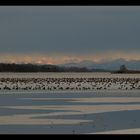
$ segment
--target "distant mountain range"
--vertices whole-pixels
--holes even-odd
[[[132,60],[128,61],[124,59],[120,58],[121,59],[118,59],[110,61],[103,62],[97,63],[90,60],[85,60],[78,63],[69,63],[61,64],[58,66],[71,67],[78,67],[80,68],[85,67],[91,70],[93,69],[106,70],[117,70],[119,69],[121,65],[125,65],[128,69],[136,70],[140,70],[140,60]]]
[[[124,59],[118,59],[116,60],[97,63],[89,60],[85,60],[78,63],[69,63],[57,65],[41,64],[40,65],[36,64],[17,64],[11,63],[13,64],[0,63],[0,72],[114,72],[119,70],[121,65],[125,65],[125,66],[128,71],[126,72],[140,72],[140,60],[135,60],[127,61]]]

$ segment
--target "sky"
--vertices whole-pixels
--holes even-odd
[[[112,60],[123,58],[127,60],[140,60],[140,6],[1,6],[0,9],[0,62],[16,63],[20,63],[59,64],[71,62],[79,62],[85,60],[89,60],[97,62]]]

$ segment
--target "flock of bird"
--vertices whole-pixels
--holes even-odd
[[[95,90],[118,89],[127,90],[140,89],[140,78],[0,78],[0,90]]]

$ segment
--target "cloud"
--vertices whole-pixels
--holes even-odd
[[[130,52],[110,51],[111,52],[107,51],[109,52],[98,53],[94,53],[91,55],[75,55],[55,54],[37,53],[31,53],[25,54],[17,53],[13,54],[9,53],[0,53],[0,62],[9,63],[29,63],[46,64],[59,64],[75,62],[74,63],[80,62],[84,60],[90,60],[94,62],[98,62],[111,61],[113,60],[122,58],[126,60],[140,60],[140,57],[139,52]]]
[[[0,10],[0,50],[1,54],[6,54],[7,56],[2,55],[1,61],[11,61],[15,62],[20,61],[25,62],[52,63],[73,62],[80,61],[84,59],[90,59],[95,61],[99,61],[109,59],[115,59],[121,57],[128,59],[139,59],[138,53],[140,52],[140,38],[139,40],[140,32],[140,7],[134,6],[124,6],[126,7],[118,6],[67,6],[60,6],[56,7],[50,6],[29,7],[24,6],[22,7],[15,6],[11,7],[1,7]]]

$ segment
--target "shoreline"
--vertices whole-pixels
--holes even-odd
[[[95,93],[99,94],[102,93],[104,94],[109,93],[113,93],[111,94],[116,93],[122,94],[120,93],[130,94],[139,93],[140,95],[140,90],[124,90],[126,89],[122,90],[115,90],[109,89],[111,90],[84,90],[86,91],[82,90],[44,90],[46,91],[40,90],[29,90],[23,91],[25,90],[17,90],[19,91],[15,90],[8,91],[2,90],[1,89],[0,94],[10,94],[14,93],[15,94],[19,94],[23,93],[24,94],[29,94],[27,93],[32,94],[37,94],[35,93],[39,94],[46,93],[44,94],[51,93],[59,93],[57,94],[62,93],[67,93],[65,94],[70,93],[79,93],[83,94],[84,92],[84,94],[89,93],[93,94]]]

